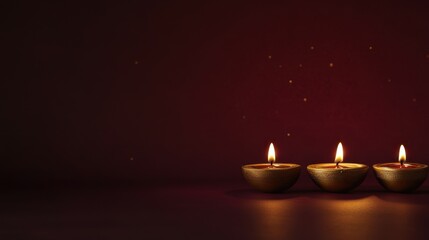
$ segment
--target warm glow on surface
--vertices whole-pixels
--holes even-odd
[[[271,163],[275,162],[275,151],[273,143],[271,143],[269,147],[268,156],[268,161]]]
[[[403,145],[400,146],[399,155],[399,162],[401,162],[401,163],[406,161],[406,154],[405,149]]]
[[[343,161],[343,148],[341,143],[341,141],[338,145],[336,153],[335,162],[336,163],[344,162]]]

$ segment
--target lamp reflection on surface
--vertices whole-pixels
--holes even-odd
[[[304,196],[287,197],[284,199],[273,199],[253,200],[245,207],[251,209],[251,213],[252,229],[249,229],[249,235],[253,235],[255,239],[309,239],[318,236],[318,239],[377,239],[381,238],[398,239],[407,239],[418,238],[419,233],[413,230],[413,220],[419,213],[416,206],[411,203],[402,202],[386,201],[376,195],[371,195],[365,194],[341,196],[317,193]]]
[[[335,239],[368,239],[376,234],[378,222],[373,214],[376,213],[377,199],[371,196],[357,199],[329,199],[318,201],[317,207],[321,209],[322,213],[320,215],[319,223],[325,231],[320,232],[322,236],[328,234],[330,235],[325,237],[332,236],[332,233],[335,233]]]
[[[311,239],[320,240],[325,239],[370,240],[374,239],[387,240],[406,239],[427,240],[429,216],[429,191],[419,191],[413,194],[397,194],[380,191],[355,192],[351,194],[333,194],[316,191],[306,191],[295,190],[281,194],[265,194],[242,188],[243,185],[178,185],[142,188],[85,190],[81,189],[57,192],[25,191],[15,195],[3,194],[0,201],[5,207],[0,215],[4,221],[0,239],[81,239],[84,235],[91,239],[258,239]],[[4,231],[9,231],[9,235],[4,235]]]
[[[320,202],[319,207],[322,207],[324,213],[320,214],[321,218],[320,222],[325,230],[324,233],[335,234],[335,239],[376,239],[380,238],[397,239],[413,239],[414,232],[410,227],[414,226],[410,219],[415,213],[413,205],[406,203],[397,203],[385,201],[373,195],[364,198],[348,200],[327,200]]]
[[[296,213],[293,211],[297,204],[293,201],[283,200],[276,200],[270,199],[268,200],[263,200],[253,201],[249,206],[255,211],[252,211],[252,218],[254,226],[252,230],[255,237],[261,239],[267,238],[268,239],[286,239],[291,236],[293,236],[294,224]]]

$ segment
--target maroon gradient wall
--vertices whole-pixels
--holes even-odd
[[[409,161],[428,163],[429,149],[427,144],[429,112],[429,17],[427,4],[409,1],[395,2],[390,1],[322,2],[280,1],[271,3],[183,1],[135,1],[126,3],[17,3],[3,7],[8,11],[3,17],[5,73],[2,78],[2,143],[1,177],[10,182],[49,181],[144,181],[153,179],[197,181],[211,179],[227,180],[241,178],[240,168],[241,164],[265,161],[269,142],[275,142],[279,161],[306,164],[333,160],[337,143],[342,140],[345,150],[345,161],[367,163],[395,161],[400,144],[405,144]]]

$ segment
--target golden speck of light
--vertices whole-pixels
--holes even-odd
[[[314,46],[310,46],[310,50],[314,50],[315,49]]]
[[[245,120],[246,118],[245,114],[244,116],[243,114],[242,119]]]
[[[133,161],[134,159],[134,157],[130,157],[130,160]]]
[[[415,102],[418,100],[415,98],[413,98],[412,101]]]
[[[272,56],[270,55],[269,54],[268,59],[272,59]]]
[[[289,137],[292,135],[289,133],[285,134]]]
[[[308,99],[306,97],[302,99],[304,100],[302,101],[307,102]]]
[[[329,63],[329,67],[331,67],[331,68],[335,65],[332,63],[333,62]]]
[[[299,64],[299,67],[303,67],[303,64]]]
[[[282,68],[282,65],[279,65],[279,68]]]
[[[135,65],[139,64],[139,61],[135,61],[134,63]]]
[[[389,82],[393,81],[389,78],[388,80],[387,78],[387,82],[391,83]]]
[[[369,50],[373,50],[373,47],[371,46],[369,46]]]
[[[290,85],[291,84],[293,83],[293,80],[290,80],[288,81]]]

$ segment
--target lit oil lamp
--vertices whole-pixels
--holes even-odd
[[[355,188],[361,184],[365,178],[369,167],[363,164],[353,163],[343,163],[343,147],[340,141],[337,148],[336,155],[334,163],[326,163],[312,164],[306,167],[311,177],[315,184],[325,191],[334,192],[346,192],[351,190]]]
[[[400,148],[398,162],[394,163],[384,163],[372,165],[377,179],[382,186],[391,191],[398,192],[410,192],[416,190],[425,180],[427,176],[428,172],[428,165],[424,164],[416,163],[406,163],[406,154],[405,149],[402,144]]]
[[[242,172],[244,177],[249,184],[256,189],[263,192],[281,192],[286,190],[290,188],[297,180],[299,176],[300,172],[300,165],[291,163],[275,163],[276,158],[274,146],[271,142],[268,153],[268,163],[254,164],[250,164],[242,166]]]

